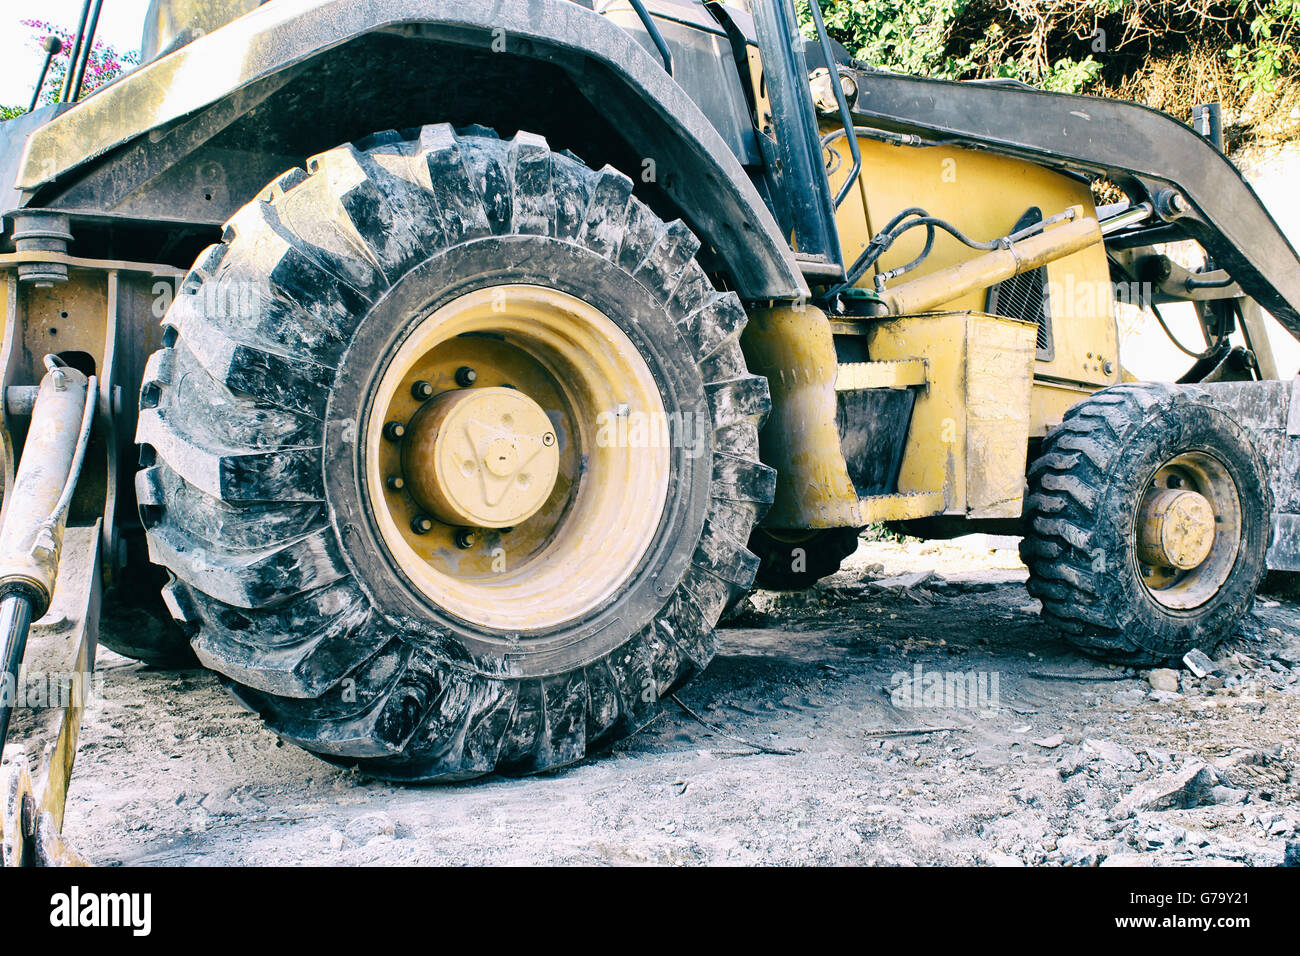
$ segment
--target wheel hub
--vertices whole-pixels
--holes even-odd
[[[1138,544],[1141,558],[1150,564],[1190,570],[1200,565],[1210,555],[1215,535],[1215,519],[1212,506],[1204,496],[1192,490],[1160,489],[1145,496],[1139,529]]]
[[[469,625],[521,635],[545,631],[587,615],[617,594],[653,543],[669,494],[671,448],[665,443],[624,441],[612,423],[668,421],[659,387],[645,359],[615,321],[589,303],[558,290],[511,283],[461,294],[410,324],[367,396],[364,471],[369,514],[394,567],[419,596]]]
[[[535,514],[551,496],[558,475],[559,457],[554,428],[542,407],[519,391],[501,386],[444,393],[428,402],[413,418],[403,446],[402,472],[413,497],[441,522],[468,527],[497,528],[515,527]]]
[[[1152,477],[1135,513],[1134,548],[1144,588],[1157,603],[1174,610],[1194,609],[1211,599],[1230,575],[1240,549],[1242,506],[1234,481],[1222,463],[1210,452],[1188,451],[1165,462]]]

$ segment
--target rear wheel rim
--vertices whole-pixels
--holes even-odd
[[[1176,456],[1163,463],[1147,482],[1137,509],[1134,527],[1134,552],[1144,590],[1160,606],[1174,610],[1190,610],[1208,603],[1230,579],[1241,548],[1243,529],[1243,513],[1237,485],[1227,467],[1213,454],[1193,450]]]
[[[553,629],[602,607],[630,578],[651,546],[663,514],[669,489],[670,453],[663,400],[650,368],[628,336],[604,312],[567,293],[534,285],[512,284],[479,289],[448,302],[413,325],[384,370],[368,404],[364,463],[365,491],[382,542],[397,569],[424,598],[473,627],[519,632]],[[436,446],[439,427],[462,434],[467,422],[476,435],[460,434],[458,448],[474,450],[458,476],[444,467],[458,458]],[[516,512],[493,510],[502,489],[520,499]],[[515,456],[498,467],[493,449]],[[484,481],[494,486],[484,498]]]

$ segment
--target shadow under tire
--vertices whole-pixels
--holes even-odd
[[[492,772],[533,773],[569,763],[643,727],[658,713],[660,700],[707,666],[717,648],[713,625],[732,596],[749,588],[758,563],[744,543],[773,498],[775,473],[758,461],[758,429],[770,406],[766,380],[748,373],[738,343],[747,317],[735,294],[717,292],[694,258],[700,243],[681,222],[664,223],[633,195],[631,179],[611,168],[592,170],[528,132],[503,141],[490,130],[436,125],[337,147],[284,174],[229,222],[222,242],[201,254],[164,320],[166,347],[150,358],[141,395],[137,489],[153,561],[172,572],[163,596],[203,662],[280,735],[327,759],[397,781],[459,780]],[[394,405],[377,407],[385,382],[415,333],[457,303],[485,301],[498,289],[602,314],[613,325],[662,403],[672,441],[644,453],[663,456],[662,502],[624,576],[565,619],[562,608],[537,629],[494,624],[518,604],[511,590],[481,609],[442,606],[406,557],[379,510],[370,437]],[[559,529],[591,490],[580,428],[561,404],[551,415],[560,460],[584,462],[547,500]],[[515,346],[510,328],[451,336],[434,349],[497,351]],[[524,532],[500,527],[482,531],[462,559],[487,562]],[[509,568],[520,588],[528,587],[527,566],[546,572],[541,545]],[[591,548],[619,546],[621,526],[591,529]],[[523,382],[478,381],[498,393],[527,393]],[[479,574],[455,585],[471,596],[493,585]],[[455,567],[436,548],[427,559],[431,568]],[[546,329],[547,340],[562,352],[563,330]],[[524,371],[544,379],[541,357]],[[508,296],[500,312],[515,321]]]
[[[1271,529],[1272,498],[1265,465],[1244,428],[1197,387],[1138,383],[1107,388],[1074,406],[1044,440],[1039,456],[1030,467],[1020,556],[1029,569],[1028,592],[1042,602],[1042,616],[1072,644],[1092,656],[1133,665],[1173,664],[1194,647],[1212,653],[1250,610],[1263,573]],[[1192,492],[1204,501],[1192,501],[1208,516],[1199,525],[1188,518],[1194,548],[1176,535],[1178,523],[1151,519],[1169,498]],[[1167,551],[1180,558],[1188,552],[1187,568],[1174,564]]]
[[[859,529],[841,528],[789,533],[774,532],[764,528],[756,528],[750,537],[748,547],[761,561],[753,586],[768,590],[803,590],[813,586],[820,580],[837,572],[844,560],[856,551],[859,540]]]

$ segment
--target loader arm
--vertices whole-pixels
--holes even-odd
[[[1171,229],[1154,242],[1186,237],[1199,241],[1220,268],[1226,269],[1245,292],[1269,310],[1294,338],[1300,339],[1300,257],[1239,171],[1215,146],[1188,127],[1165,113],[1125,101],[1049,93],[1018,85],[943,81],[868,70],[851,70],[860,92],[854,111],[855,123],[938,138],[1076,173],[1103,175],[1134,193],[1144,193]],[[1170,207],[1170,189],[1186,200],[1185,212]]]

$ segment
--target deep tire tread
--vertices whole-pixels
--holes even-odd
[[[529,132],[504,141],[488,130],[440,125],[384,132],[311,158],[304,169],[289,170],[229,222],[223,243],[204,250],[165,321],[167,347],[149,360],[138,436],[146,466],[136,479],[153,556],[177,575],[165,593],[200,658],[284,737],[329,758],[395,781],[457,780],[491,772],[532,773],[563,765],[646,725],[659,711],[660,699],[707,666],[717,648],[712,626],[727,602],[748,589],[759,564],[745,542],[773,498],[775,473],[758,462],[758,431],[770,406],[766,379],[747,373],[738,345],[746,314],[735,294],[716,291],[695,260],[700,242],[682,222],[663,223],[632,194],[632,180],[610,167],[594,172]],[[320,477],[324,398],[358,315],[432,249],[505,233],[544,235],[581,244],[624,269],[669,309],[700,367],[713,419],[712,504],[706,526],[681,583],[652,621],[610,654],[566,674],[540,679],[498,679],[469,668],[455,640],[408,642],[371,605],[334,549]],[[251,309],[231,317],[209,307],[215,290],[241,289],[251,283]]]
[[[1107,500],[1111,476],[1125,458],[1133,454],[1140,430],[1158,425],[1157,434],[1179,435],[1181,416],[1202,408],[1194,391],[1160,383],[1131,383],[1104,389],[1072,408],[1044,440],[1039,455],[1028,470],[1029,485],[1023,517],[1025,533],[1019,553],[1029,570],[1028,591],[1042,603],[1042,617],[1071,643],[1091,655],[1118,663],[1148,665],[1176,661],[1192,645],[1210,652],[1249,608],[1253,589],[1234,606],[1218,608],[1191,639],[1187,620],[1157,618],[1159,625],[1139,624],[1132,605],[1133,597],[1122,591],[1118,575],[1103,565],[1115,539],[1113,503]]]

